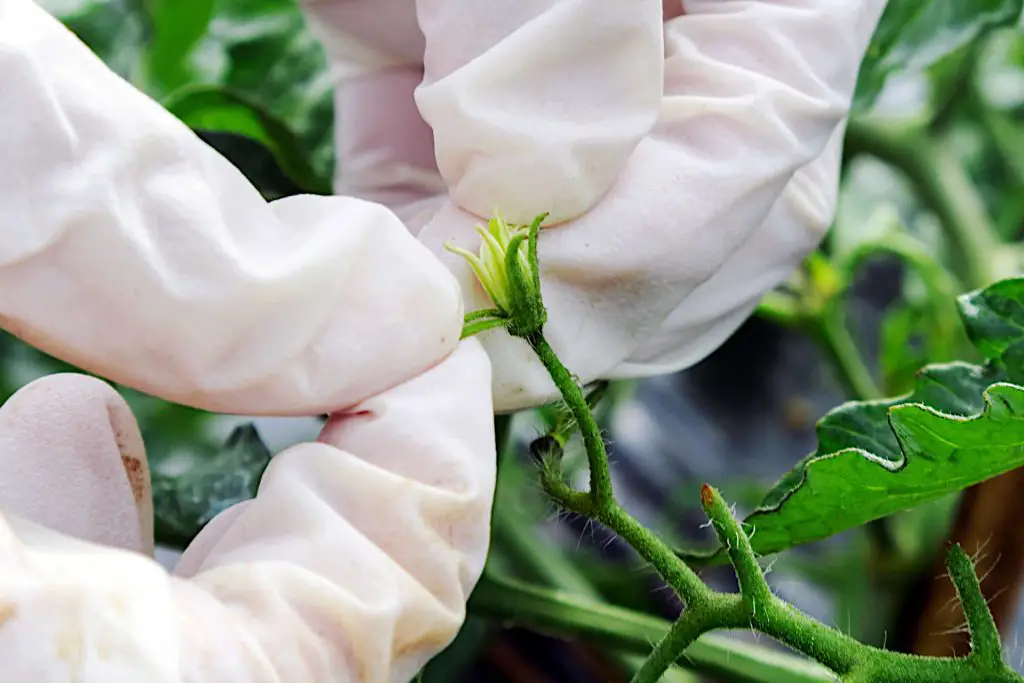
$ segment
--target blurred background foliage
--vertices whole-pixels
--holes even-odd
[[[909,392],[917,369],[929,362],[975,358],[957,316],[954,295],[1020,271],[1024,202],[1024,48],[1020,0],[891,0],[861,71],[847,143],[838,214],[823,248],[718,351],[700,365],[676,375],[611,385],[600,408],[612,445],[619,496],[642,520],[683,546],[706,542],[696,494],[702,481],[711,481],[743,511],[751,509],[775,480],[815,447],[814,421],[845,399],[867,399]],[[112,68],[169,109],[236,164],[270,200],[298,192],[329,193],[333,174],[331,73],[294,0],[42,0]],[[928,612],[916,596],[957,510],[952,497],[778,557],[769,577],[777,593],[797,606],[871,643],[920,650],[914,635],[933,627],[915,622]],[[491,563],[514,576],[604,600],[655,620],[674,618],[680,606],[617,540],[572,518],[558,518],[533,483],[527,446],[557,415],[547,409],[518,414],[512,423],[500,473]],[[123,389],[141,425],[152,463],[158,539],[169,549],[180,548],[218,511],[251,495],[272,453],[317,434],[318,419],[259,419],[207,414]],[[454,645],[426,669],[427,681],[591,682],[624,679],[637,654],[561,641],[473,614]],[[34,377],[71,369],[4,335],[0,390],[5,399]],[[675,669],[672,682],[764,680],[742,671],[742,651],[727,665],[698,653],[689,664],[701,674]],[[730,587],[729,570],[708,569],[704,575],[716,587]],[[1019,618],[1004,627],[1004,643],[1013,644],[1024,626]],[[569,461],[583,468],[582,454],[569,448]],[[1019,574],[1005,589],[1018,596]],[[1013,648],[1010,659],[1017,665],[1024,655]]]

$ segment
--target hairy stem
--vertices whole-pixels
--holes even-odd
[[[562,591],[553,590],[486,573],[479,583],[470,600],[470,609],[474,614],[491,617],[555,635],[583,638],[638,654],[649,655],[653,641],[663,637],[672,625],[669,621]],[[826,669],[806,659],[714,635],[702,635],[687,649],[684,656],[689,666],[695,670],[739,683],[824,683],[836,680]]]
[[[1003,665],[997,653],[993,659],[990,637],[982,648],[985,656],[969,659],[915,657],[872,648],[804,614],[773,596],[743,528],[714,489],[706,485],[702,489],[702,504],[737,573],[740,589],[739,595],[720,594],[711,590],[665,543],[621,508],[612,493],[607,455],[596,421],[588,408],[578,384],[542,339],[530,340],[545,356],[544,363],[570,407],[577,404],[582,410],[572,410],[584,438],[592,471],[590,480],[608,482],[607,498],[573,490],[561,478],[556,461],[548,460],[542,465],[541,478],[546,491],[565,508],[602,522],[629,543],[681,597],[687,606],[679,620],[661,639],[631,683],[654,683],[705,633],[718,629],[749,628],[771,636],[793,649],[814,659],[845,679],[918,683],[933,681],[973,683],[1023,680]],[[977,622],[985,634],[984,618],[978,613]],[[987,611],[979,592],[980,609]],[[998,633],[994,636],[998,653]]]
[[[738,596],[716,596],[709,597],[709,601],[719,601],[722,605],[696,605],[688,606],[686,611],[655,646],[645,662],[632,679],[630,683],[657,683],[665,673],[701,635],[716,628],[723,628],[722,622],[731,617],[735,624],[735,628],[743,627],[745,623],[742,606]],[[708,616],[713,616],[716,623],[708,624]]]
[[[607,455],[599,427],[593,418],[582,389],[577,381],[562,363],[541,333],[529,336],[527,341],[547,370],[575,419],[581,434],[588,457],[590,476],[590,495],[598,506],[613,499],[610,473],[607,464]]]
[[[607,482],[608,490],[604,497],[572,490],[562,479],[554,464],[546,462],[541,471],[543,486],[563,507],[601,522],[629,543],[639,555],[650,563],[686,604],[685,611],[676,626],[660,642],[651,658],[634,678],[634,683],[654,683],[699,635],[710,630],[762,624],[764,630],[797,650],[813,656],[839,673],[848,672],[855,660],[851,653],[864,646],[834,630],[817,623],[777,600],[770,592],[745,533],[713,489],[706,486],[701,496],[717,532],[727,548],[741,578],[740,586],[748,591],[737,596],[715,594],[664,542],[625,511],[614,499],[606,450],[597,424],[576,381],[539,334],[531,342],[569,406],[580,405],[582,410],[573,412],[587,448],[592,481]]]
[[[774,598],[750,544],[748,536],[716,490],[705,483],[701,491],[701,500],[702,506],[722,544],[726,549],[736,574],[741,595],[746,603],[770,603]],[[756,611],[756,604],[751,606],[751,612]]]
[[[1003,667],[1000,636],[994,620],[989,610],[971,561],[960,545],[953,545],[949,550],[947,561],[950,576],[954,585],[963,610],[971,637],[972,656],[987,665],[998,668]]]
[[[590,469],[590,491],[575,491],[563,480],[558,453],[541,454],[541,482],[548,494],[566,509],[596,519],[625,539],[641,557],[648,561],[685,602],[685,610],[675,625],[664,635],[632,683],[654,683],[704,634],[715,629],[750,628],[771,636],[824,665],[847,680],[902,683],[1008,681],[1024,681],[1000,661],[998,635],[966,556],[953,553],[949,559],[950,570],[962,594],[972,630],[977,630],[979,641],[976,654],[969,658],[926,658],[889,652],[864,645],[796,610],[772,594],[745,531],[715,489],[705,485],[701,493],[702,504],[736,571],[740,589],[737,595],[715,593],[656,535],[629,515],[614,499],[607,453],[598,425],[577,380],[561,362],[542,334],[547,313],[540,298],[538,281],[534,278],[538,297],[520,305],[540,306],[540,313],[521,317],[532,325],[540,321],[533,332],[509,320],[508,332],[527,341],[544,365],[571,412],[584,441]],[[513,602],[509,585],[492,598],[508,611],[522,610],[527,601],[524,588]],[[592,606],[583,613],[573,612],[584,628],[608,627]],[[528,267],[539,273],[536,250],[539,221],[530,227]],[[565,606],[548,602],[541,606],[550,619],[553,612],[567,618]],[[488,585],[485,577],[473,599],[479,602]],[[973,252],[966,258],[969,265],[978,254]],[[519,264],[507,258],[506,269]],[[523,285],[520,297],[528,296]]]
[[[705,484],[701,492],[702,505],[722,543],[726,548],[738,580],[742,602],[750,626],[777,638],[791,647],[806,654],[838,673],[843,674],[852,670],[867,647],[836,630],[814,621],[777,598],[771,591],[757,560],[746,532],[716,490]]]

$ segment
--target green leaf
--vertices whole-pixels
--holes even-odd
[[[139,0],[43,0],[40,4],[65,24],[73,32],[114,71],[125,78],[131,80],[139,68],[147,26],[146,18]]]
[[[817,426],[818,447],[777,483],[745,522],[751,532],[754,551],[765,554],[817,540],[951,494],[1002,473],[1024,465],[1024,387],[1024,341],[1024,277],[1002,281],[958,298],[960,314],[972,343],[991,363],[984,367],[959,362],[925,367],[917,375],[913,392],[901,398],[884,401],[846,403],[825,415]],[[695,563],[720,563],[726,560],[721,548],[710,552],[679,552],[681,557]]]
[[[236,504],[252,498],[255,494],[261,477],[271,458],[271,453],[263,443],[253,425],[249,424],[235,429],[222,448],[211,458],[197,461],[183,474],[169,476],[155,470],[152,476],[153,502],[155,513],[155,531],[157,542],[173,547],[184,548],[214,516]]]
[[[923,69],[938,61],[944,56],[968,44],[991,28],[1011,24],[1019,18],[1022,10],[1022,0],[971,0],[967,2],[957,2],[953,0],[890,0],[877,28],[861,68],[854,105],[858,109],[868,109],[881,90],[887,78],[897,71]]]
[[[144,0],[153,30],[145,52],[143,68],[146,90],[152,94],[169,92],[196,80],[197,76],[192,54],[205,35],[214,13],[215,0]]]
[[[928,358],[934,358],[932,349],[928,348],[929,344],[935,337],[930,328],[927,313],[919,307],[899,304],[887,312],[881,326],[880,335],[880,362],[885,391],[893,390],[894,393],[912,390],[914,378],[921,367],[926,364]]]
[[[281,168],[304,192],[316,194],[332,194],[331,178],[319,176],[307,161],[308,155],[297,135],[283,122],[259,104],[240,94],[216,87],[196,86],[180,90],[165,101],[166,108],[193,129],[206,131],[242,134],[259,142],[271,151]]]
[[[821,539],[957,491],[1024,464],[1024,388],[997,383],[1003,378],[999,370],[961,363],[925,367],[918,376],[914,392],[902,398],[888,401],[846,403],[827,414],[817,425],[819,448],[786,474],[766,496],[759,507],[744,520],[755,552],[768,554]],[[701,564],[723,564],[726,554],[719,550],[709,553],[679,553],[684,559]],[[934,434],[941,434],[948,442],[939,449]],[[1019,414],[1004,408],[1009,399],[1014,409],[1020,408]],[[1007,429],[1002,438],[993,440],[992,434]],[[1015,435],[1020,435],[1020,445],[1011,442]]]
[[[982,290],[962,295],[958,301],[969,338],[985,357],[998,363],[1004,370],[1008,379],[1016,383],[1024,383],[1024,278],[1015,278],[998,282]]]
[[[305,190],[297,185],[280,166],[272,151],[265,146],[250,137],[235,133],[198,130],[197,134],[236,167],[244,170],[244,174],[250,183],[254,185],[268,201],[303,193]]]
[[[287,154],[281,163],[292,173],[299,173],[304,190],[324,190],[324,179],[333,176],[333,81],[322,46],[311,34],[295,0],[55,0],[43,0],[43,5],[57,16],[112,68],[154,98],[162,101],[182,88],[222,88],[257,109],[259,114],[223,118],[217,131],[252,135],[254,128],[267,128],[265,122],[255,126],[253,120],[269,116],[282,125],[302,144],[288,148],[302,151],[302,162]],[[265,130],[261,141],[278,137]],[[240,125],[238,131],[226,128],[233,123]]]
[[[222,55],[224,62],[215,82],[257,103],[289,126],[310,152],[309,162],[319,177],[331,177],[333,173],[333,80],[323,48],[310,32],[296,2],[292,0],[217,0],[217,10],[204,43],[204,50]]]
[[[480,657],[493,631],[492,625],[488,622],[470,615],[466,620],[453,642],[425,666],[419,673],[415,679],[417,683],[449,683],[465,678],[465,674]]]

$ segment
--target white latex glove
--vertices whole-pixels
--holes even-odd
[[[30,0],[0,0],[0,326],[33,345],[87,370],[148,393],[216,412],[307,416],[344,408],[429,368],[456,346],[461,329],[463,306],[456,281],[386,207],[352,198],[297,196],[268,204],[236,168],[158,105],[113,73],[62,25]],[[367,362],[369,352],[388,363]]]
[[[318,441],[284,450],[271,461],[256,498],[223,512],[195,539],[171,577],[149,556],[85,542],[102,542],[139,552],[152,549],[152,526],[144,450],[131,414],[118,394],[98,380],[76,375],[54,375],[24,388],[0,412],[0,499],[9,515],[0,518],[0,659],[5,683],[212,683],[302,681],[306,683],[404,683],[454,637],[463,620],[466,600],[482,569],[486,554],[494,471],[494,445],[487,356],[476,341],[469,341],[438,366],[329,420]]]
[[[114,75],[71,34],[29,0],[0,1],[0,326],[67,361],[164,398],[223,412],[294,414],[336,411],[317,442],[288,449],[272,460],[255,499],[220,514],[188,549],[173,578],[148,556],[153,546],[151,503],[144,450],[133,417],[115,392],[97,380],[65,374],[23,388],[0,412],[0,678],[6,683],[223,683],[272,681],[394,683],[407,680],[455,635],[486,554],[495,469],[489,362],[478,341],[458,343],[463,307],[456,281],[386,208],[355,199],[300,197],[267,205],[238,171],[154,103]]]
[[[762,295],[781,282],[820,241],[834,213],[843,132],[857,71],[886,0],[531,0],[512,3],[465,0],[305,0],[306,9],[334,64],[337,80],[338,191],[388,203],[459,277],[469,310],[491,306],[462,259],[443,250],[446,241],[475,250],[479,239],[471,229],[497,207],[512,221],[525,223],[546,210],[555,224],[542,232],[539,251],[544,295],[550,314],[545,334],[556,352],[581,379],[636,377],[674,371],[698,362],[726,339],[751,312]],[[552,384],[526,344],[498,330],[481,335],[494,364],[495,406],[504,411],[539,403],[556,395]]]

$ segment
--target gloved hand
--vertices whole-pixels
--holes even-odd
[[[0,410],[0,497],[5,515],[0,518],[0,652],[5,682],[153,683],[264,681],[404,683],[455,636],[464,618],[465,602],[485,563],[494,479],[494,439],[490,409],[488,360],[478,343],[470,341],[426,373],[332,417],[317,441],[289,448],[272,459],[255,498],[223,512],[192,542],[172,576],[147,555],[152,549],[152,513],[145,452],[132,415],[117,393],[97,379],[74,375],[54,375],[23,388]]]
[[[31,344],[88,371],[145,392],[212,411],[250,414],[311,415],[344,408],[431,367],[455,347],[462,327],[463,306],[456,281],[386,207],[353,198],[300,196],[267,203],[236,168],[156,103],[113,73],[62,25],[30,0],[0,0],[0,315],[0,326]],[[370,352],[388,363],[367,363]]]
[[[122,399],[99,380],[67,375],[46,378],[20,391],[0,412],[0,677],[5,683],[70,682],[91,683],[280,681],[394,683],[407,680],[455,635],[486,555],[495,463],[489,362],[478,341],[459,342],[463,308],[457,282],[385,207],[355,199],[302,197],[267,204],[237,170],[162,109],[112,73],[69,32],[30,0],[0,1],[0,326],[66,361],[163,398],[222,412],[288,414],[334,413],[317,442],[298,445],[274,457],[254,499],[223,512],[195,539],[171,577],[149,557],[153,544],[148,468],[137,426]]]
[[[464,261],[443,249],[447,241],[475,250],[479,239],[472,229],[498,207],[512,222],[527,223],[540,212],[552,212],[539,246],[544,297],[550,313],[545,335],[561,358],[581,379],[639,377],[678,370],[696,363],[722,343],[751,312],[762,295],[781,282],[820,241],[834,214],[842,138],[858,68],[886,0],[534,0],[512,3],[458,0],[304,0],[311,25],[324,42],[337,78],[338,192],[387,203],[458,276],[469,310],[491,307]],[[545,401],[556,395],[552,384],[526,344],[497,329],[481,336],[494,365],[495,407],[507,411]]]

